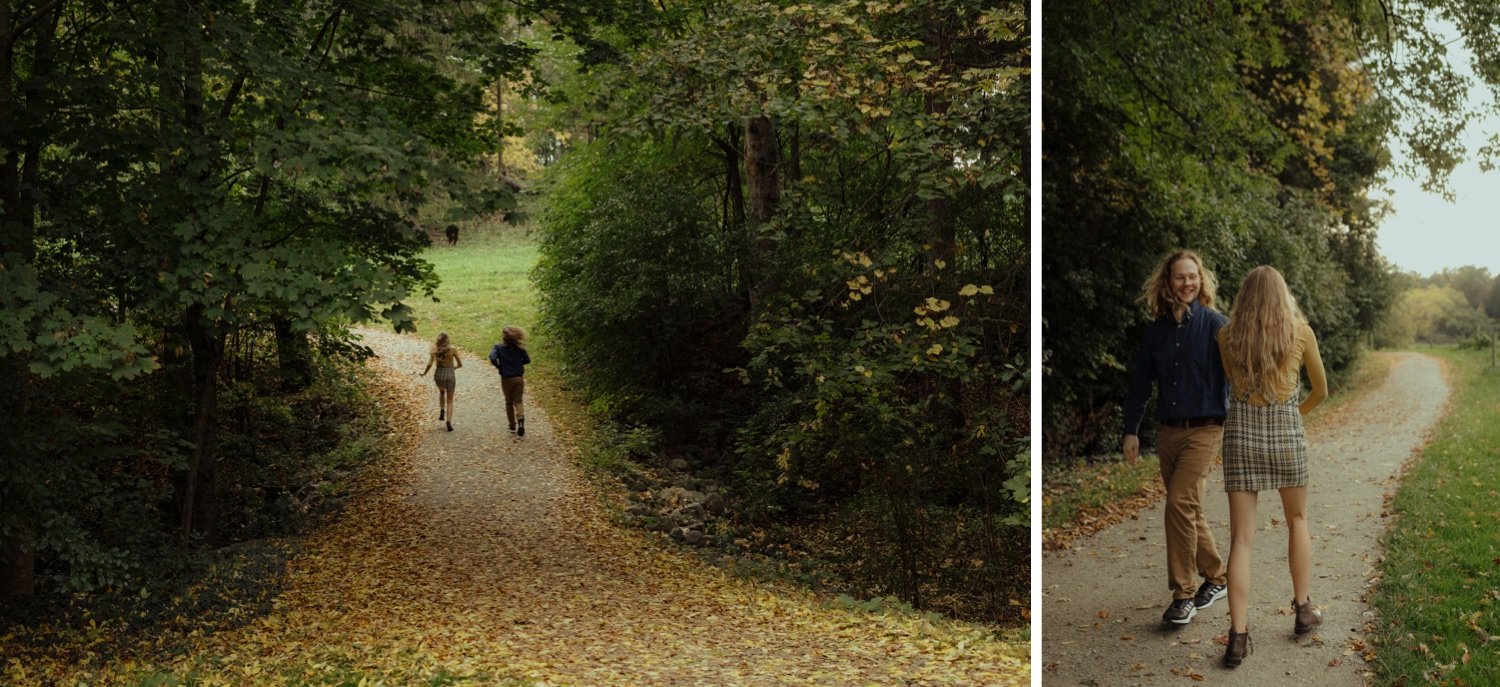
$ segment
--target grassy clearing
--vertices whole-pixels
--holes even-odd
[[[628,473],[634,466],[595,466],[591,456],[619,453],[606,435],[592,442],[580,440],[593,434],[597,424],[590,419],[584,399],[568,392],[562,378],[558,344],[540,327],[540,297],[529,277],[540,255],[529,224],[514,226],[498,224],[467,229],[454,247],[441,240],[424,253],[443,281],[434,295],[439,301],[421,300],[414,301],[414,319],[420,336],[434,341],[439,331],[448,331],[454,344],[464,351],[456,404],[486,401],[464,395],[465,379],[478,379],[473,375],[496,374],[486,359],[491,347],[500,340],[502,327],[517,324],[528,332],[526,346],[533,363],[527,367],[527,401],[539,404],[547,411],[557,437],[579,447],[586,466],[612,474]]]
[[[538,321],[538,298],[528,276],[538,257],[537,245],[527,234],[525,228],[501,225],[471,230],[463,235],[456,247],[441,243],[429,249],[424,257],[433,263],[442,281],[435,295],[439,302],[421,301],[414,304],[418,333],[425,338],[435,339],[439,331],[448,331],[455,345],[470,353],[475,360],[464,359],[465,366],[480,365],[475,371],[493,372],[485,358],[493,344],[499,341],[502,327],[512,324],[522,326],[528,333],[527,347],[535,362],[527,371],[549,372],[555,369],[550,342],[535,326]]]
[[[1489,369],[1489,352],[1436,348],[1424,350],[1447,361],[1453,392],[1449,412],[1418,460],[1410,465],[1389,510],[1397,515],[1384,539],[1383,580],[1371,601],[1381,614],[1376,636],[1377,685],[1500,685],[1500,546],[1500,461],[1495,460],[1500,447],[1500,370]]]
[[[1043,504],[1042,509],[1044,545],[1049,548],[1061,547],[1076,536],[1085,536],[1126,518],[1155,502],[1163,492],[1160,480],[1159,464],[1156,455],[1144,455],[1138,465],[1128,465],[1116,454],[1101,460],[1048,470],[1043,474]],[[1378,387],[1388,374],[1392,365],[1391,357],[1378,352],[1361,356],[1352,369],[1342,376],[1343,382],[1330,392],[1330,398],[1311,413],[1308,420],[1310,426],[1317,426],[1326,418],[1337,417],[1353,400]]]

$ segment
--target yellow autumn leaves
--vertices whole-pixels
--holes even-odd
[[[918,316],[917,323],[935,332],[956,327],[960,322],[959,318],[947,311],[953,306],[949,301],[935,297],[927,297],[923,303],[913,308],[913,312]],[[992,286],[984,285],[967,284],[958,291],[959,296],[971,298],[978,295],[993,295],[994,291]],[[942,344],[935,343],[926,350],[928,356],[939,356],[945,349]],[[948,313],[937,319],[937,315]]]

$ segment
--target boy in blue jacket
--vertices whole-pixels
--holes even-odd
[[[524,390],[524,366],[532,362],[523,346],[525,332],[517,326],[507,326],[502,331],[502,341],[494,345],[489,355],[489,360],[499,371],[506,408],[506,413],[510,431],[520,436],[525,435],[523,398]]]

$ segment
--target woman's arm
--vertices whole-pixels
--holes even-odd
[[[420,375],[424,377],[433,365],[435,361],[435,353],[430,351],[429,355],[429,359],[426,366]]]
[[[457,351],[455,349],[453,353],[455,364],[455,369],[460,368],[464,365]]]
[[[1308,327],[1307,332],[1308,341],[1303,352],[1303,364],[1307,371],[1308,378],[1312,388],[1310,394],[1299,406],[1299,412],[1304,416],[1328,397],[1328,390],[1326,374],[1319,352],[1315,334]]]

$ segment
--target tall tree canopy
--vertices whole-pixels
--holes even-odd
[[[1055,463],[1116,448],[1127,361],[1147,316],[1134,299],[1155,261],[1173,247],[1197,248],[1221,279],[1221,301],[1227,309],[1243,274],[1258,263],[1281,269],[1321,340],[1324,356],[1335,376],[1352,360],[1396,294],[1391,270],[1373,244],[1380,213],[1365,193],[1389,162],[1388,143],[1404,145],[1434,186],[1465,152],[1457,134],[1482,108],[1466,106],[1467,80],[1443,58],[1437,20],[1453,21],[1476,55],[1492,55],[1495,15],[1489,4],[1456,0],[1393,5],[1362,0],[1227,3],[1111,2],[1064,0],[1049,4],[1045,17],[1043,251],[1045,379],[1044,457]],[[1476,71],[1495,84],[1494,66],[1485,62]]]
[[[234,342],[253,341],[272,350],[287,390],[305,386],[312,352],[347,350],[345,326],[380,316],[409,330],[409,298],[431,294],[436,279],[419,254],[428,238],[408,220],[428,200],[439,197],[462,216],[511,207],[510,194],[474,164],[496,144],[481,124],[486,78],[521,71],[533,51],[501,36],[508,13],[502,3],[444,3],[396,0],[350,3],[304,0],[134,3],[103,0],[24,0],[0,3],[0,364],[0,523],[8,591],[29,592],[33,555],[67,562],[80,586],[109,580],[129,561],[115,541],[159,531],[137,519],[100,517],[112,510],[171,510],[177,540],[216,539],[216,475],[221,469],[219,399]],[[563,32],[586,15],[541,3]],[[129,418],[136,406],[139,389],[159,400],[150,417]],[[168,495],[151,489],[164,471],[176,486]]]

